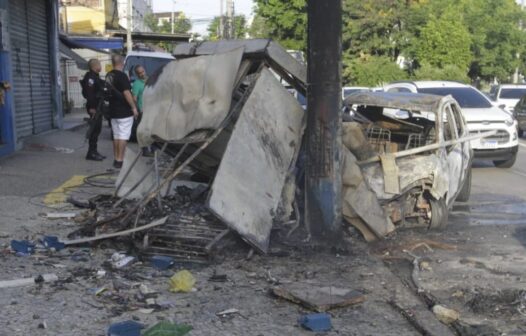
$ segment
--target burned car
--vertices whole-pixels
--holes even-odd
[[[354,109],[351,118],[344,121],[343,131],[344,153],[344,217],[371,239],[375,236],[383,236],[398,227],[424,226],[430,228],[442,228],[447,224],[448,212],[455,200],[467,201],[470,195],[471,183],[471,168],[473,153],[470,145],[467,127],[459,106],[453,97],[408,93],[363,92],[353,94],[346,98],[345,105]]]

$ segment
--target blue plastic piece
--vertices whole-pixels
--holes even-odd
[[[153,267],[154,267],[160,270],[164,270],[168,269],[173,266],[175,262],[173,258],[165,256],[153,256],[150,261]]]
[[[332,326],[331,321],[331,316],[326,313],[320,313],[316,314],[311,314],[302,316],[298,319],[298,323],[304,328],[311,331],[318,332],[323,332],[331,330]]]
[[[35,245],[30,242],[26,240],[19,241],[15,240],[11,240],[11,247],[17,254],[28,255],[33,254],[35,251]]]
[[[135,321],[131,320],[112,324],[108,329],[107,336],[140,336],[141,331],[144,327],[144,325]]]
[[[44,236],[43,243],[44,246],[49,249],[53,248],[57,251],[59,251],[65,248],[65,244],[59,241],[58,238],[59,237],[51,236]]]

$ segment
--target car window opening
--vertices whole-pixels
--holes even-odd
[[[377,106],[357,106],[351,116],[351,121],[359,125],[361,130],[369,143],[373,150],[379,154],[394,153],[410,149],[417,148],[436,143],[436,116],[434,112],[418,111],[410,111],[399,109],[386,108]],[[419,155],[427,154],[426,152]]]

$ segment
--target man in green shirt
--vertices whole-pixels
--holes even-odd
[[[145,70],[143,66],[137,65],[134,70],[137,77],[137,79],[133,82],[132,87],[132,94],[139,111],[139,117],[137,125],[139,123],[143,113],[143,94],[145,86],[145,83],[147,79],[147,75]],[[143,156],[152,156],[152,152],[150,148],[146,147],[142,148]],[[137,127],[135,127],[135,133]]]
[[[139,110],[139,113],[142,114],[143,110],[143,102],[142,98],[145,86],[145,83],[147,79],[147,76],[144,67],[140,65],[137,65],[134,70],[137,76],[137,78],[134,82],[132,86],[132,93],[136,103]]]

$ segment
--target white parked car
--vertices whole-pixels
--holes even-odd
[[[476,158],[491,160],[498,168],[509,168],[513,166],[516,160],[518,149],[518,129],[517,122],[511,114],[492,104],[491,100],[478,90],[471,86],[456,82],[446,81],[407,81],[391,83],[383,88],[387,92],[407,92],[433,94],[442,96],[451,95],[459,104],[462,110],[470,134],[478,134],[484,132],[496,130],[498,134],[482,139],[472,141],[471,145],[474,151]]]
[[[526,84],[519,85],[511,84],[503,84],[492,87],[492,90],[490,94],[495,103],[495,105],[513,114],[516,105],[522,97],[526,96]]]
[[[342,90],[342,99],[344,99],[350,95],[356,92],[367,92],[371,91],[370,88],[366,87],[353,87],[347,86],[349,87],[343,87]]]

